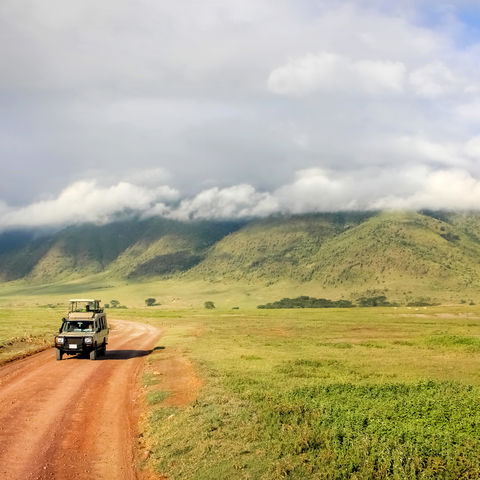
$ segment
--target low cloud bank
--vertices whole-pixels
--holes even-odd
[[[168,186],[161,186],[152,188],[136,185],[123,181],[109,187],[101,187],[94,181],[80,181],[74,183],[65,189],[55,198],[44,200],[19,208],[8,207],[7,205],[0,206],[0,227],[7,228],[51,226],[60,226],[87,222],[100,223],[108,223],[122,212],[129,211],[147,211],[162,201],[172,201],[178,197],[178,191]]]
[[[12,207],[0,201],[0,229],[43,227],[58,227],[87,222],[104,224],[131,214],[140,215],[144,218],[159,216],[180,220],[209,219],[231,219],[266,216],[277,213],[304,213],[329,211],[385,209],[417,210],[421,208],[459,210],[478,210],[480,206],[480,181],[463,169],[445,169],[435,170],[426,166],[417,166],[394,171],[377,170],[370,168],[355,172],[343,172],[314,168],[297,171],[292,181],[271,192],[260,192],[250,185],[242,184],[223,188],[215,187],[204,190],[194,196],[183,198],[178,190],[167,185],[158,186],[140,185],[125,181],[104,188],[94,181],[80,181],[72,184],[56,197],[39,201],[23,207]]]

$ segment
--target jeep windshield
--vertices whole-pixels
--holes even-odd
[[[93,332],[93,322],[89,321],[66,321],[62,330],[65,332]]]

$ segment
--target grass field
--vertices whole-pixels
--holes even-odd
[[[286,296],[310,295],[315,296],[323,295],[336,299],[340,297],[340,293],[319,288],[318,284],[304,284],[300,286],[288,281],[279,282],[271,285],[251,284],[247,282],[195,281],[178,281],[178,279],[158,280],[130,283],[108,279],[101,279],[94,277],[66,283],[60,283],[33,285],[21,281],[4,284],[0,291],[0,306],[10,307],[27,306],[36,306],[53,303],[67,306],[69,298],[77,296],[84,298],[98,298],[108,304],[113,298],[130,308],[145,307],[145,298],[154,297],[163,309],[171,310],[201,308],[205,301],[214,301],[215,305],[223,309],[230,309],[236,306],[253,309],[260,304],[274,301]]]
[[[15,308],[0,306],[0,364],[5,362],[43,349],[52,345],[54,332],[55,333],[61,324],[61,319],[66,313],[64,307],[43,305],[35,307],[15,307]]]
[[[143,423],[144,447],[151,452],[144,465],[171,479],[311,479],[434,478],[453,479],[480,478],[480,307],[464,305],[455,307],[270,310],[193,309],[169,310],[154,307],[109,311],[110,317],[142,321],[158,326],[164,331],[157,348],[148,356],[144,384],[148,414]],[[0,352],[28,346],[53,334],[64,311],[64,307],[19,306],[1,308]],[[171,393],[164,380],[172,358],[188,359],[202,385],[194,402],[176,406],[169,401]]]
[[[163,311],[146,310],[120,313],[126,318],[134,318],[160,326],[165,331],[158,348],[148,359],[150,366],[146,381],[151,399],[162,390],[162,377],[152,374],[173,353],[191,358],[204,384],[195,403],[184,407],[173,407],[152,401],[146,430],[151,456],[149,463],[157,472],[173,479],[233,479],[324,478],[328,479],[415,478],[480,478],[480,309],[476,307],[435,307],[424,309],[379,309],[250,311],[245,313],[228,311],[177,311],[174,317]]]
[[[480,303],[478,291],[464,289],[460,291],[443,288],[440,293],[431,288],[422,288],[418,284],[414,288],[405,286],[403,295],[395,295],[387,289],[371,290],[358,289],[350,292],[334,287],[324,287],[315,281],[302,283],[286,280],[271,282],[251,283],[245,280],[239,281],[214,281],[171,278],[167,279],[153,279],[129,283],[123,280],[117,280],[100,275],[96,275],[78,280],[40,284],[32,284],[22,280],[3,284],[0,290],[0,307],[38,306],[47,304],[66,305],[70,297],[96,298],[108,304],[113,298],[129,308],[137,308],[145,306],[145,298],[154,297],[162,310],[196,309],[202,308],[205,301],[213,301],[218,308],[228,310],[238,306],[242,309],[255,309],[258,305],[274,302],[285,297],[293,298],[304,295],[319,298],[327,298],[333,300],[348,299],[357,305],[359,297],[366,296],[385,295],[388,301],[396,302],[401,305],[405,305],[420,298],[426,298],[435,303],[451,304]]]

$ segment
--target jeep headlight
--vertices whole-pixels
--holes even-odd
[[[56,343],[60,344],[64,344],[65,338],[63,337],[56,337]]]
[[[93,337],[85,337],[84,342],[85,340],[85,344],[92,344],[93,340]]]

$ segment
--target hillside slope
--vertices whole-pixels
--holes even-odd
[[[189,272],[189,276],[216,280],[224,278],[236,280],[268,280],[273,281],[286,278],[302,281],[311,280],[310,265],[324,243],[330,240],[334,242],[344,231],[361,224],[373,215],[372,213],[340,213],[336,214],[319,214],[279,217],[253,221],[240,230],[225,237],[211,249],[206,259]]]
[[[79,225],[48,235],[38,235],[34,232],[8,232],[0,235],[0,281],[22,280],[28,284],[63,282],[99,275],[103,279],[133,282],[169,278],[179,282],[221,282],[268,286],[283,282],[296,286],[296,294],[304,289],[354,297],[368,291],[381,291],[397,297],[428,295],[441,297],[443,293],[467,294],[480,288],[480,215],[438,212],[394,213],[359,212],[284,216],[236,222],[205,221],[181,222],[160,218],[130,220],[101,226]]]
[[[460,292],[464,289],[475,289],[480,287],[480,217],[476,215],[445,214],[441,216],[430,213],[382,213],[378,214],[322,215],[295,217],[284,219],[259,221],[227,236],[214,246],[205,260],[188,272],[188,276],[210,280],[232,279],[251,282],[262,281],[276,282],[286,278],[302,282],[315,282],[322,288],[329,290],[336,289],[353,291],[379,290],[414,295],[415,291],[435,293],[444,290]]]
[[[243,222],[197,222],[185,223],[159,218],[153,218],[146,220],[132,220],[113,223],[101,226],[90,224],[68,227],[57,233],[36,236],[30,232],[7,232],[0,236],[0,280],[9,281],[23,278],[30,282],[41,282],[65,281],[97,273],[103,273],[116,278],[123,278],[164,274],[169,274],[189,268],[203,258],[209,246],[243,225]]]

